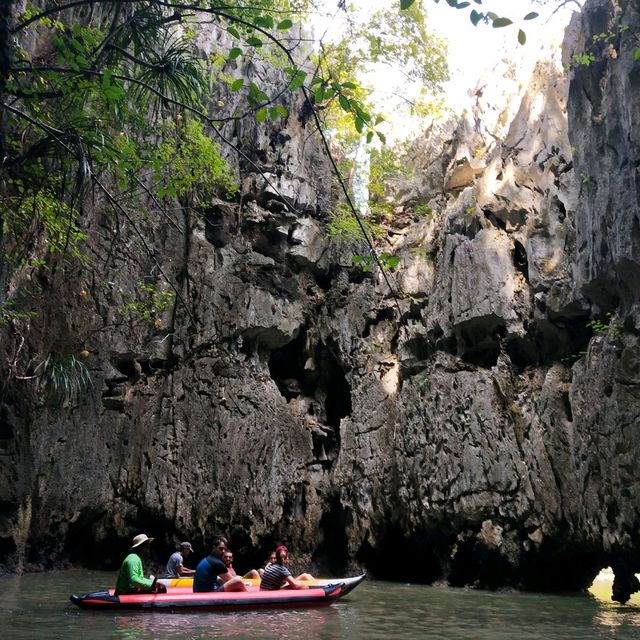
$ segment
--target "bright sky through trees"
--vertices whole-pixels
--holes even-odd
[[[559,44],[564,28],[583,0],[573,0],[567,3],[551,0],[541,4],[532,0],[485,0],[479,9],[511,18],[515,24],[502,28],[495,28],[485,24],[473,25],[469,18],[470,9],[456,10],[443,1],[421,0],[425,11],[427,29],[447,41],[450,79],[444,86],[443,104],[457,113],[469,105],[468,93],[482,76],[491,73],[499,81],[501,70],[495,68],[503,58],[525,66],[532,65],[541,55],[542,49]],[[389,140],[415,137],[425,127],[425,117],[411,113],[411,103],[419,99],[422,87],[404,77],[402,68],[376,63],[360,74],[359,80],[371,88],[373,103],[387,118],[386,134]],[[322,15],[313,23],[314,35],[326,45],[340,41],[347,27],[345,11],[339,10],[337,0],[326,0],[322,9]],[[353,0],[347,5],[352,7],[351,17],[363,25],[375,11],[389,8],[389,0]],[[521,27],[526,33],[527,41],[525,45],[518,44],[518,31]],[[534,20],[522,20],[531,10],[541,14]]]

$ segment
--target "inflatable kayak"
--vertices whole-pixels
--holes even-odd
[[[366,578],[366,573],[361,575],[347,578],[332,578],[316,579],[304,582],[311,586],[317,586],[321,587],[330,586],[340,584],[344,585],[340,596],[344,596],[356,587]],[[185,587],[192,588],[193,582],[193,576],[188,577],[172,578],[158,578],[158,582],[164,584],[167,588]],[[244,583],[248,588],[253,587],[259,587],[260,579],[244,579]]]
[[[343,584],[297,590],[261,591],[254,589],[244,592],[223,592],[193,593],[189,588],[170,588],[166,594],[137,594],[116,596],[113,589],[93,592],[80,595],[72,594],[69,599],[76,605],[84,609],[105,610],[138,609],[149,611],[159,610],[163,611],[172,610],[237,610],[271,608],[325,606],[331,604],[342,594]]]

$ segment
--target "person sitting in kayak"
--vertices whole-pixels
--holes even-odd
[[[223,562],[227,565],[228,571],[231,576],[236,576],[237,574],[232,565],[233,561],[233,554],[228,548],[222,556]],[[243,575],[243,579],[253,579],[260,580],[260,574],[255,570],[253,569]]]
[[[195,570],[184,566],[184,561],[193,551],[192,545],[188,542],[181,542],[179,546],[179,550],[173,553],[170,557],[166,566],[166,577],[177,578],[183,576],[195,574]]]
[[[142,560],[140,556],[148,553],[150,544],[153,538],[149,538],[146,534],[140,534],[134,537],[130,552],[125,558],[120,568],[116,583],[115,591],[115,595],[121,595],[141,593],[166,593],[166,587],[158,583],[155,579],[145,578],[143,568]]]
[[[307,589],[310,585],[304,584],[303,580],[311,580],[314,578],[309,574],[302,574],[296,578],[293,577],[288,568],[289,562],[288,549],[283,544],[275,550],[276,559],[275,563],[269,565],[265,568],[260,585],[260,590],[278,590],[283,587],[294,589]]]
[[[260,569],[256,570],[261,578],[263,574],[267,567],[276,562],[276,552],[272,551],[262,567]]]
[[[219,537],[214,540],[212,553],[200,561],[197,566],[194,574],[193,591],[196,592],[231,591],[246,591],[246,587],[241,577],[230,575],[227,565],[221,560],[227,549],[227,540],[223,537]]]
[[[233,553],[228,549],[223,553],[222,559],[225,564],[227,568],[228,573],[234,578],[237,574],[232,565],[233,561]]]

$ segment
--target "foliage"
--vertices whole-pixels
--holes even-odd
[[[430,218],[433,216],[433,211],[430,206],[426,203],[417,203],[413,208],[413,212],[415,215]]]
[[[9,300],[0,303],[0,327],[6,327],[10,324],[20,320],[33,318],[35,314],[34,312],[21,311],[16,308],[15,301]]]
[[[363,21],[350,21],[340,40],[322,47],[316,62],[318,73],[312,82],[315,104],[322,110],[326,126],[347,150],[352,150],[363,134],[369,143],[376,137],[384,144],[387,138],[378,126],[386,119],[383,113],[375,114],[369,94],[378,90],[395,91],[410,112],[424,115],[431,114],[438,108],[434,98],[448,76],[445,41],[427,29],[421,3],[416,3],[411,9],[398,13],[393,7],[375,12]],[[398,82],[387,79],[383,88],[371,73],[379,65],[392,67]],[[421,98],[409,101],[405,94],[407,83],[421,86]]]
[[[378,35],[361,31],[356,50],[337,47],[309,65],[295,50],[301,44],[292,27],[313,4],[313,0],[254,0],[250,3],[236,3],[129,0],[115,3],[105,0],[40,0],[32,4],[15,3],[12,32],[2,34],[10,51],[10,66],[0,65],[0,144],[3,174],[0,183],[0,225],[3,256],[11,268],[44,268],[51,253],[61,254],[81,272],[88,264],[82,248],[88,231],[81,224],[83,208],[90,197],[105,209],[105,228],[119,229],[121,217],[128,221],[164,279],[168,279],[138,222],[141,196],[154,203],[154,210],[166,217],[166,199],[178,198],[185,216],[215,194],[233,197],[238,185],[212,138],[226,140],[218,127],[225,122],[254,116],[259,124],[291,116],[283,101],[293,91],[303,92],[309,114],[315,121],[321,111],[351,127],[349,140],[386,141],[379,128],[383,117],[374,114],[362,85],[353,72],[367,60],[389,61],[398,55],[410,76],[435,89],[444,77],[444,55],[437,40],[426,31],[424,21],[413,1],[400,0],[405,13],[384,12],[378,17],[383,23]],[[57,402],[79,394],[87,372],[73,356],[55,357],[51,354],[37,366],[45,387]],[[278,63],[283,71],[283,86],[270,90],[231,76],[232,69],[257,57]],[[140,300],[130,302],[129,311],[149,319],[172,303],[176,294],[140,284]],[[233,45],[213,52],[211,61],[202,60],[195,45],[201,23],[212,23],[231,37]],[[210,104],[210,86],[219,83],[245,98],[242,108],[223,112],[223,100],[215,111]],[[354,238],[343,209],[330,224],[329,232]],[[5,308],[2,318],[19,317],[20,310]],[[380,234],[374,223],[366,221],[371,237]],[[30,43],[39,42],[34,56]],[[465,4],[446,0],[451,7]],[[352,228],[359,227],[349,213]]]
[[[159,318],[158,317],[163,311],[173,306],[175,302],[175,293],[164,288],[142,281],[138,281],[137,286],[140,292],[140,296],[124,305],[124,310],[145,321],[153,321],[158,325]]]
[[[615,338],[621,337],[623,330],[623,326],[622,322],[614,322],[612,313],[608,311],[603,319],[594,318],[587,322],[586,326],[591,329],[594,336],[602,336],[609,335]]]
[[[50,353],[46,358],[35,366],[33,373],[39,380],[38,388],[41,395],[41,403],[57,408],[67,402],[77,402],[92,384],[90,373],[86,365],[72,354],[68,354],[58,357]]]
[[[616,46],[622,34],[629,30],[629,24],[619,24],[619,16],[615,16],[608,31],[593,34],[591,40],[587,45],[584,52],[573,54],[572,61],[575,66],[588,66],[597,61],[606,57],[613,60],[617,59],[618,53]],[[640,59],[640,48],[636,48],[634,52],[634,60]],[[638,41],[638,36],[633,34],[634,39]]]
[[[363,235],[360,226],[348,206],[341,204],[335,211],[330,214],[329,222],[327,224],[327,230],[329,237],[334,237],[342,239],[349,242],[354,242],[363,241]],[[369,218],[362,218],[361,221],[369,237],[375,239],[382,237],[384,235],[384,231],[381,226]]]
[[[184,198],[190,196],[196,203],[205,201],[215,193],[221,193],[226,197],[231,197],[238,191],[238,184],[234,179],[228,164],[221,156],[216,146],[204,132],[202,123],[189,118],[186,122],[180,117],[175,120],[167,119],[162,128],[162,142],[158,145],[155,157],[151,164],[155,179],[158,184],[157,193],[160,198],[166,196]]]
[[[82,253],[81,244],[87,235],[78,226],[76,220],[77,213],[75,209],[56,195],[54,189],[42,180],[40,188],[27,184],[25,180],[9,178],[7,182],[11,189],[0,203],[0,218],[2,225],[4,259],[14,267],[35,266],[43,266],[42,258],[36,258],[38,243],[48,252],[65,255],[82,263],[86,262],[86,256]]]
[[[393,146],[385,145],[380,148],[372,148],[370,156],[369,190],[370,208],[373,214],[380,216],[392,215],[392,205],[385,200],[387,193],[386,187],[392,178],[410,175],[410,168],[406,156],[406,144],[401,143]]]
[[[366,256],[357,255],[353,256],[352,261],[354,265],[359,265],[363,272],[369,272],[377,262],[383,269],[392,270],[398,265],[400,260],[398,256],[393,255],[387,252],[382,252],[376,255],[376,259],[371,255],[364,255]]]

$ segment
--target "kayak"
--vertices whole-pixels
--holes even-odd
[[[74,594],[70,595],[71,602],[84,609],[105,610],[138,609],[147,611],[190,610],[239,610],[269,608],[306,607],[331,605],[343,592],[343,584],[336,585],[297,590],[262,591],[255,589],[244,592],[217,592],[195,593],[186,588],[172,588],[163,594],[136,594],[115,596],[113,589],[99,591],[78,595]]]
[[[304,582],[310,586],[321,586],[319,587],[331,586],[339,584],[343,585],[343,589],[340,595],[341,597],[347,594],[357,587],[366,577],[366,573],[361,575],[347,578],[328,578],[316,579]],[[184,587],[192,588],[193,582],[193,576],[188,577],[172,578],[158,578],[158,582],[165,585],[167,588]],[[259,587],[260,579],[249,579],[245,578],[244,583],[248,588],[255,587]]]

